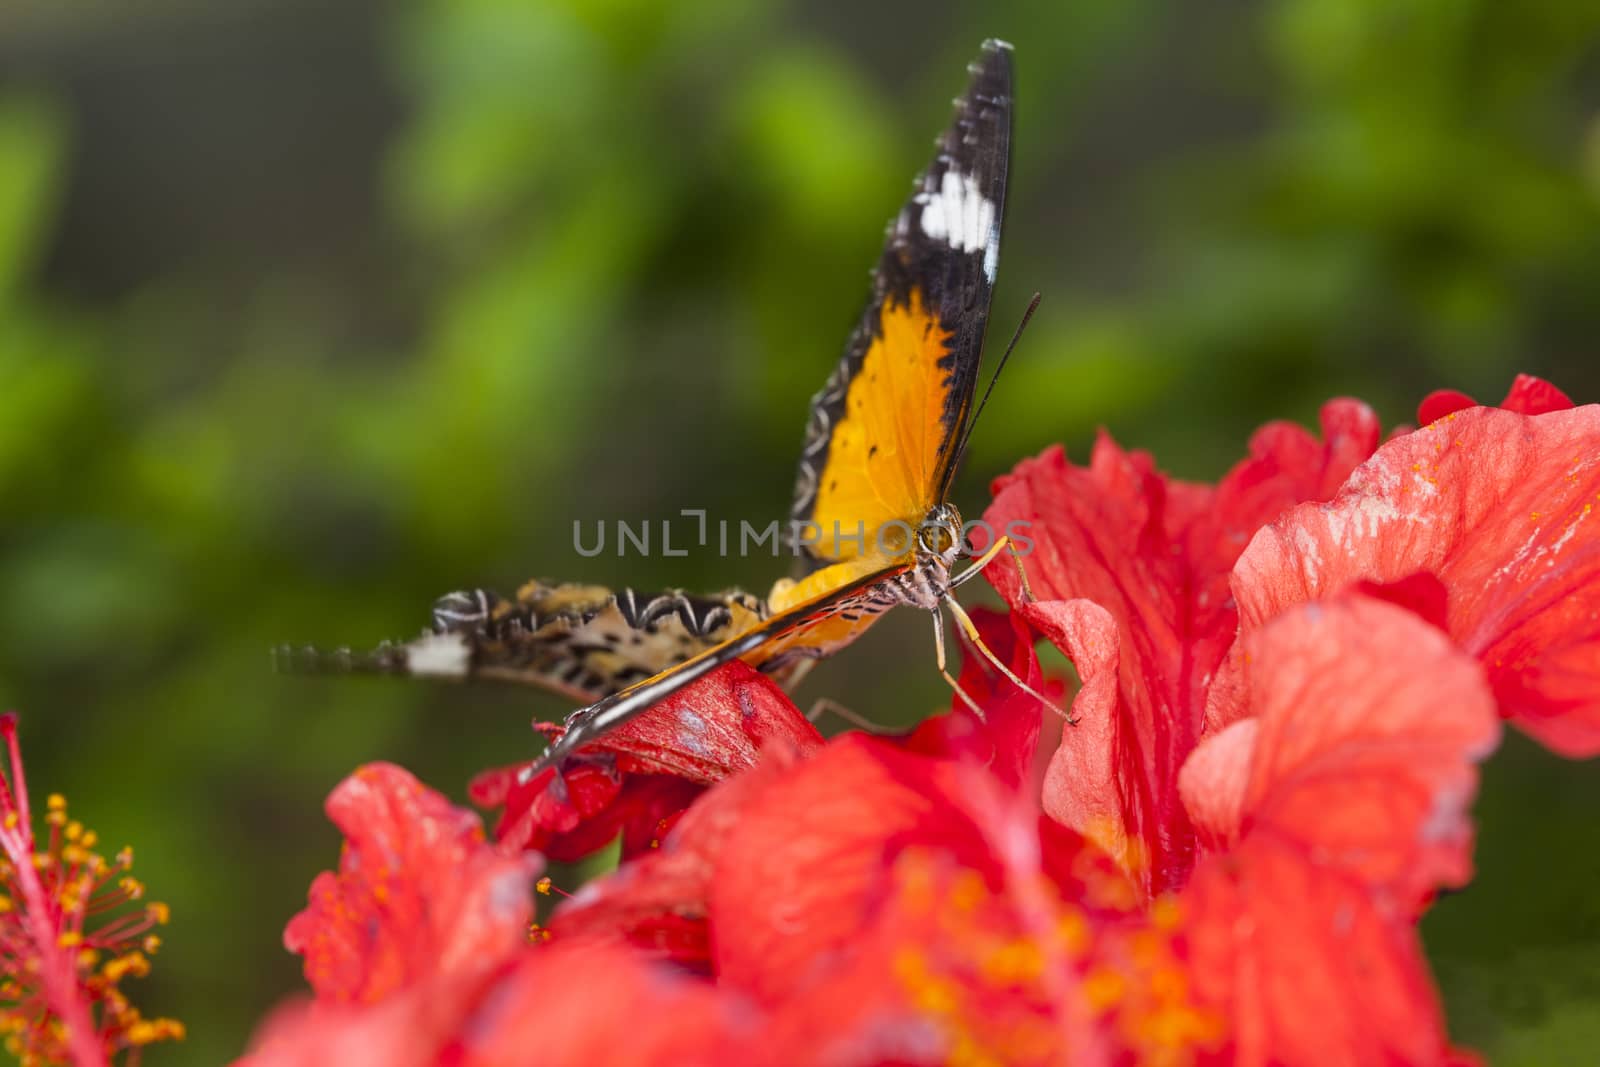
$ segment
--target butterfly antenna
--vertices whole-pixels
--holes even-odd
[[[967,426],[956,455],[956,459],[952,466],[953,470],[964,457],[968,442],[975,427],[1005,366],[1041,301],[1041,294],[1037,291],[1031,299],[1009,343],[1004,351],[979,404]]]

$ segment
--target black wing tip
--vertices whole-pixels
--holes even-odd
[[[973,76],[973,90],[984,91],[987,95],[995,88],[1009,94],[1012,74],[1014,47],[1010,42],[997,38],[988,38],[982,44],[978,58],[968,65],[968,70]]]
[[[971,157],[979,139],[979,127],[995,127],[986,136],[989,141],[1008,141],[1013,92],[1012,45],[995,38],[984,41],[979,57],[968,65],[970,78],[964,93],[955,100],[955,120],[938,139],[943,150],[963,165],[975,162]]]

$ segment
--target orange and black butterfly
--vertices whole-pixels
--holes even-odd
[[[955,684],[945,667],[941,609],[948,607],[974,642],[977,632],[951,594],[1004,547],[1000,537],[966,573],[951,573],[970,554],[961,516],[946,498],[975,415],[974,398],[997,264],[1007,181],[1012,104],[1011,46],[986,42],[933,161],[892,223],[874,275],[871,297],[836,369],[812,400],[791,516],[804,530],[805,574],[778,582],[765,600],[735,591],[702,598],[673,592],[647,597],[589,586],[528,584],[511,600],[483,591],[451,594],[436,603],[433,633],[360,656],[334,654],[334,666],[439,677],[496,679],[538,685],[594,702],[574,713],[541,763],[556,761],[735,658],[782,677],[849,644],[889,608],[907,603],[933,612],[941,674]],[[992,664],[1023,685],[990,654]]]

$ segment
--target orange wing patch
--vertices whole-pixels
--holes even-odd
[[[879,328],[850,383],[842,416],[832,431],[826,464],[820,472],[812,520],[820,530],[814,552],[826,559],[846,560],[878,554],[877,532],[886,522],[899,521],[915,525],[937,501],[939,481],[945,461],[947,395],[951,387],[950,356],[951,332],[941,324],[937,311],[926,306],[920,288],[912,287],[904,303],[892,300],[883,303]],[[884,546],[896,559],[910,555],[912,544],[896,531],[884,533]]]

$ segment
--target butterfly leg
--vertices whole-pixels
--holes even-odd
[[[950,588],[955,589],[980,573],[997,558],[1001,551],[1009,550],[1019,581],[1023,603],[1033,603],[1037,601],[1031,589],[1021,555],[1013,540],[1007,536],[1002,535],[961,574],[950,583]]]
[[[1031,588],[1021,554],[1017,548],[1014,541],[1009,538],[1005,538],[1005,540],[1018,576],[1023,603],[1034,604],[1037,600]]]
[[[943,678],[966,705],[976,716],[980,722],[986,722],[986,717],[982,709],[961,686],[958,680],[947,670],[947,664],[942,613],[936,609],[932,612],[934,624],[937,669]]]
[[[811,658],[802,658],[792,665],[783,668],[773,673],[774,680],[787,692],[791,691],[800,685],[819,660]]]
[[[942,600],[950,609],[953,616],[961,626],[966,637],[974,649],[992,666],[1021,690],[1037,699],[1047,708],[1062,718],[1069,724],[1075,725],[1076,721],[1070,713],[1031,687],[1014,673],[983,641],[975,624],[953,596],[946,595]]]
[[[825,714],[831,714],[849,724],[869,734],[884,735],[893,732],[886,728],[873,722],[841,704],[829,698],[823,697],[813,702],[805,717],[814,724]]]

